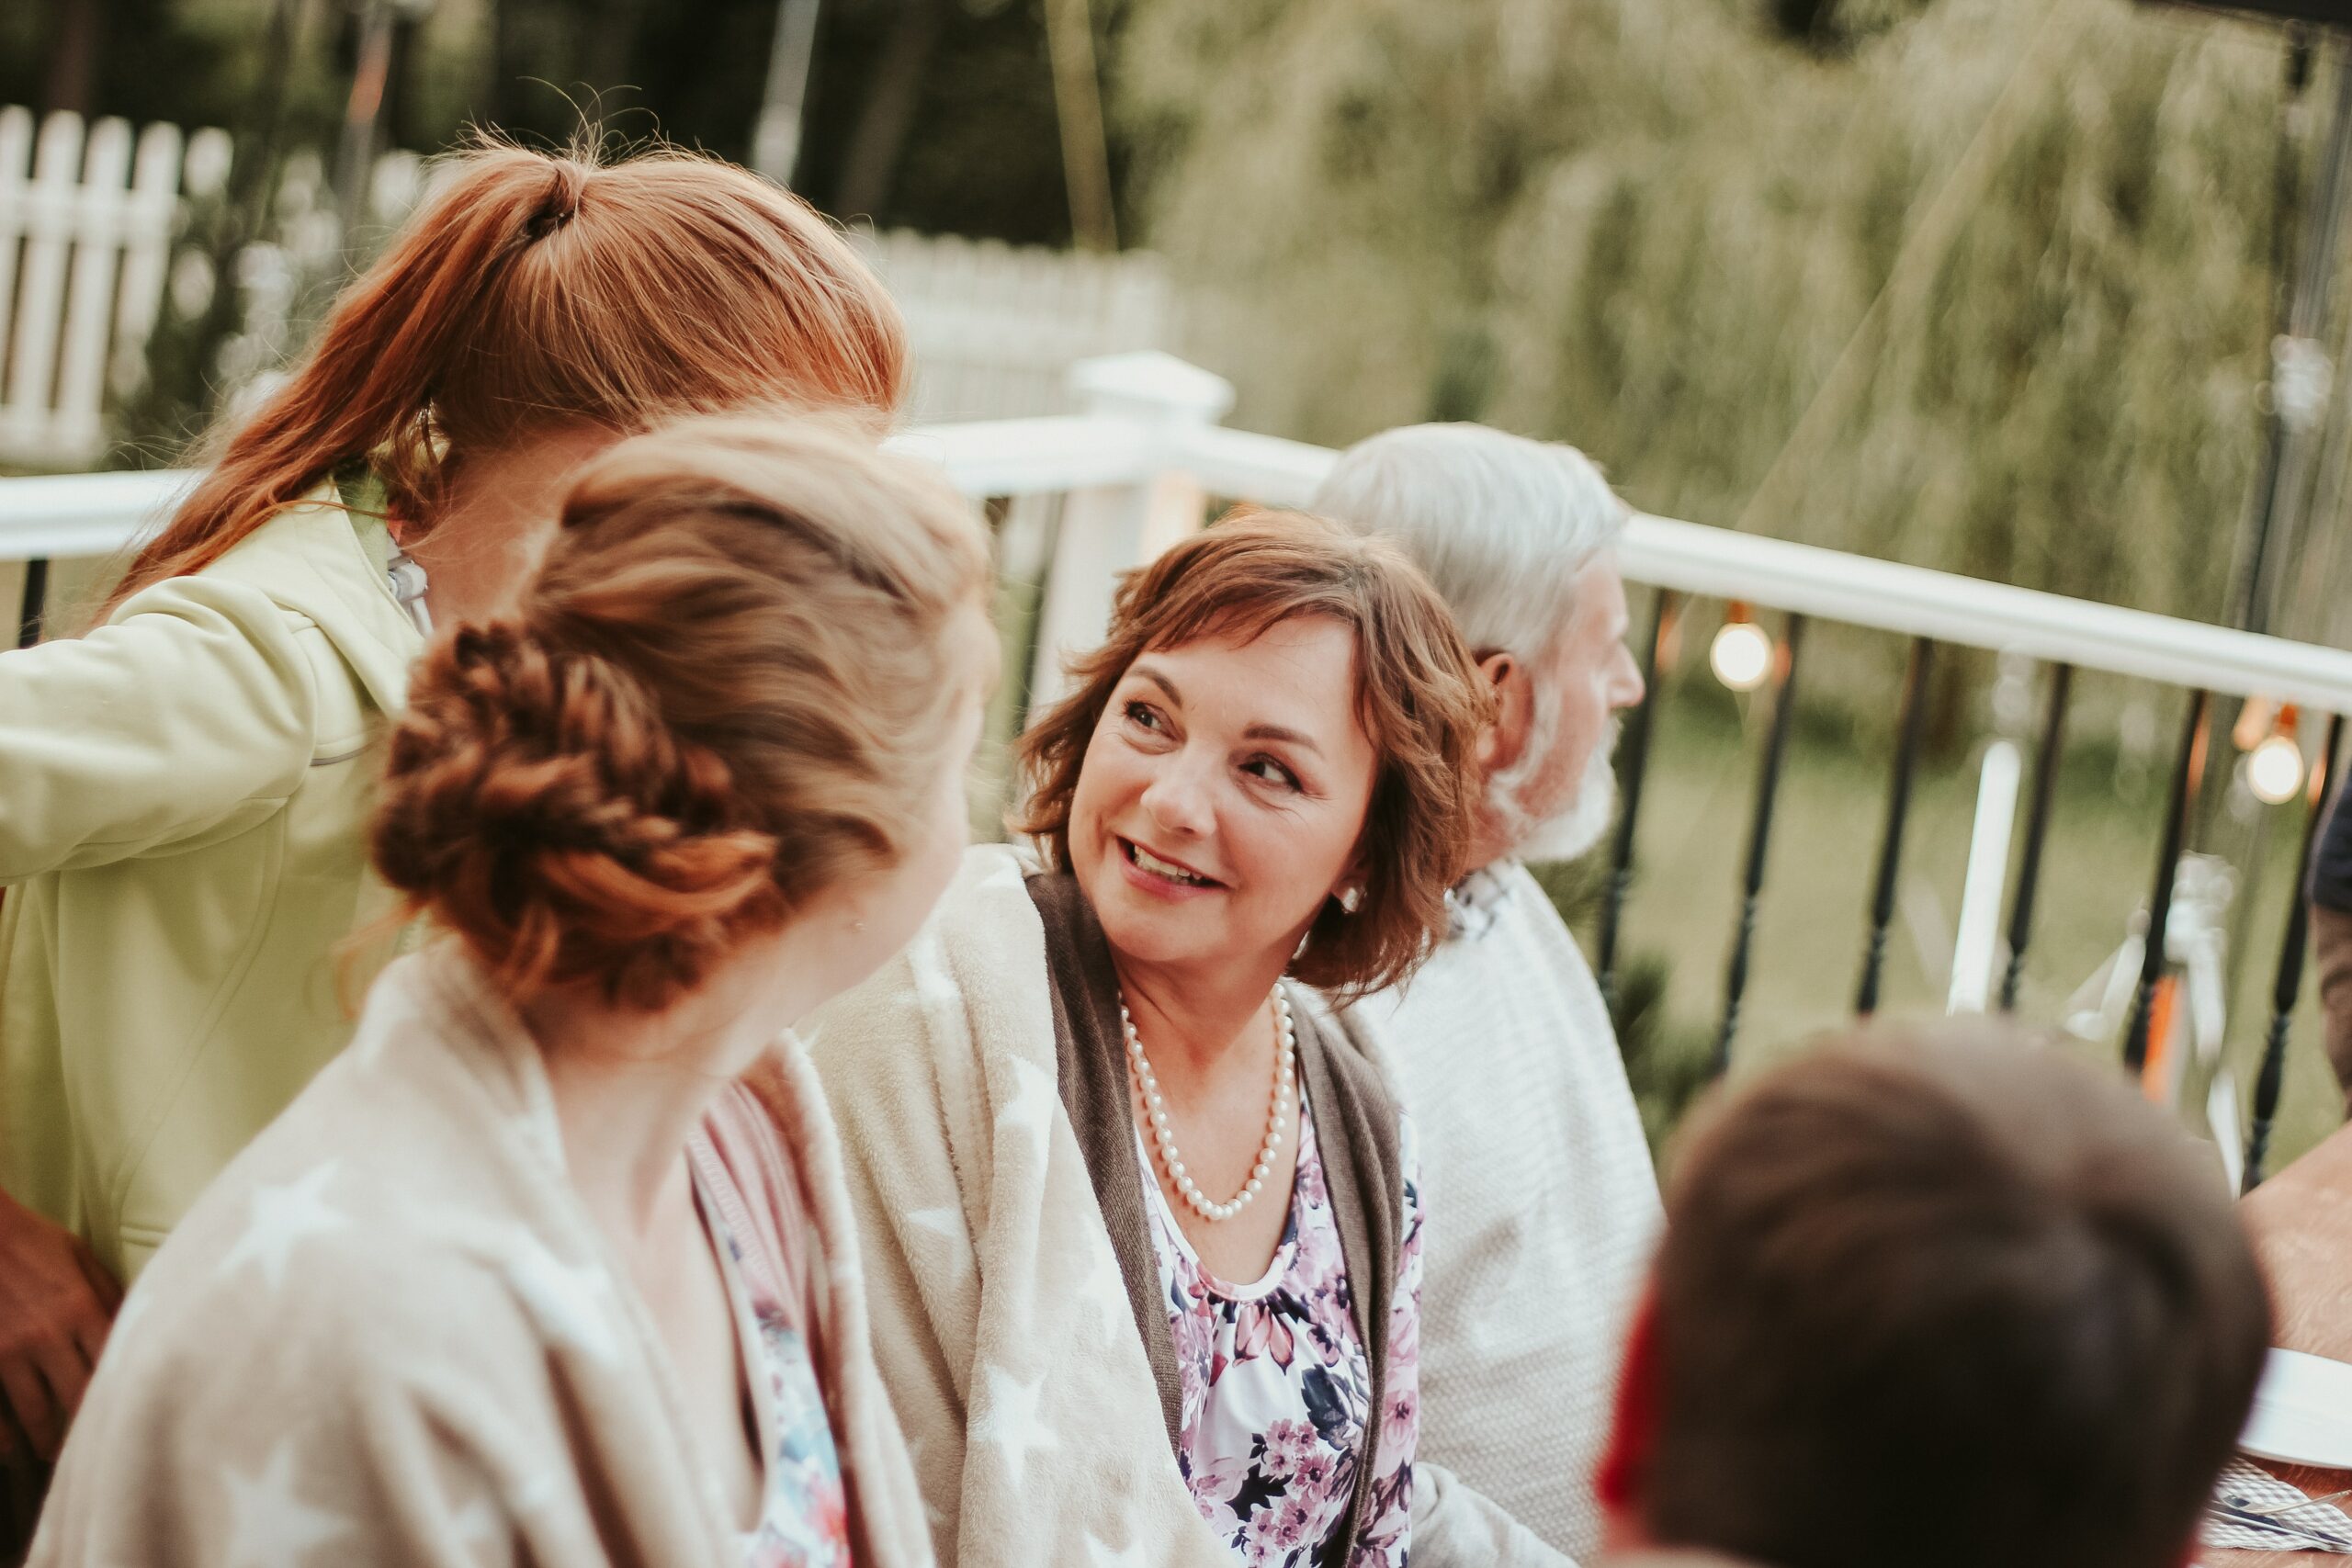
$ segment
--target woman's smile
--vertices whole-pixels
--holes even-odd
[[[1192,897],[1227,890],[1225,885],[1172,856],[1156,853],[1131,838],[1113,834],[1127,879],[1135,886],[1154,896],[1174,899]]]

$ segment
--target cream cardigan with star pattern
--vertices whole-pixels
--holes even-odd
[[[560,1134],[538,1052],[469,958],[447,940],[389,968],[374,990],[354,1042],[200,1198],[132,1290],[68,1442],[29,1560],[37,1568],[393,1568],[519,1563],[741,1568],[741,1541],[695,1441],[657,1330],[566,1178]],[[860,1568],[925,1568],[932,1556],[903,1440],[871,1359],[863,1289],[831,1127],[805,1060],[787,1039],[746,1085],[729,1088],[697,1135],[757,1218],[763,1183],[796,1180],[820,1260],[809,1264],[818,1366],[849,1493],[853,1550]]]
[[[1172,1450],[1163,1389],[1062,1091],[1046,932],[1012,847],[974,847],[927,924],[901,956],[819,1012],[805,1032],[839,1122],[870,1288],[877,1360],[910,1439],[941,1560],[952,1568],[1234,1568],[1236,1559],[1197,1514]],[[1412,1554],[1418,1568],[1561,1568],[1567,1561],[1441,1468],[1416,1471]]]

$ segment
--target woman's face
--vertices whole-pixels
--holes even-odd
[[[931,783],[925,815],[899,861],[881,872],[852,880],[848,891],[854,922],[846,951],[835,955],[834,975],[842,990],[859,983],[910,941],[952,879],[968,840],[967,777],[999,658],[995,631],[982,610],[977,604],[965,609],[948,635],[958,654],[948,665],[965,683],[951,722],[955,729],[941,751],[937,775]]]
[[[1377,761],[1356,714],[1353,632],[1329,616],[1306,615],[1279,623],[1250,641],[1216,637],[1138,656],[1119,682],[1088,746],[1072,803],[1068,840],[1071,867],[1116,953],[1137,963],[1173,966],[1289,959],[1325,900],[1353,881]]]

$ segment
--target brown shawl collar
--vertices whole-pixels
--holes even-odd
[[[1172,1449],[1180,1444],[1181,1385],[1137,1164],[1118,986],[1106,937],[1071,874],[1042,872],[1025,879],[1044,927],[1062,1098],[1088,1170],[1156,1378]],[[1382,1418],[1388,1320],[1402,1224],[1403,1183],[1398,1150],[1398,1109],[1376,1066],[1357,1044],[1303,1008],[1294,1008],[1297,1053],[1340,1240],[1357,1330],[1367,1348],[1371,1382],[1366,1435],[1345,1529],[1327,1542],[1326,1562],[1342,1563],[1367,1520]]]

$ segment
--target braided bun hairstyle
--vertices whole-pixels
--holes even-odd
[[[613,1003],[656,1010],[693,988],[744,938],[782,926],[804,902],[856,871],[893,863],[932,811],[957,704],[972,691],[977,637],[956,635],[987,580],[987,545],[972,508],[932,469],[884,453],[847,425],[812,419],[724,415],[690,420],[622,443],[588,466],[570,496],[548,556],[507,617],[447,632],[424,655],[392,738],[370,852],[385,880],[466,942],[511,996],[590,981]]]

